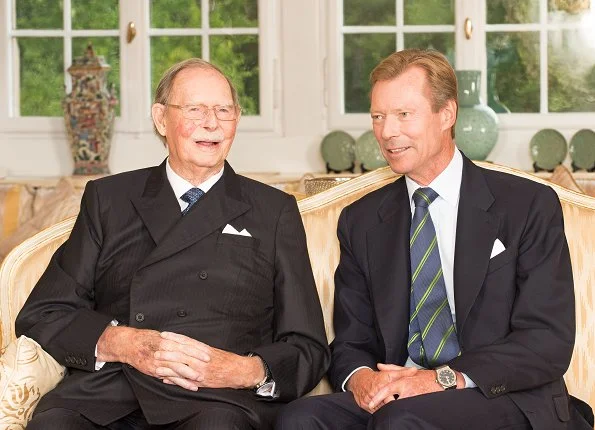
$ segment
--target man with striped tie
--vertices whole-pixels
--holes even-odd
[[[334,339],[329,377],[337,393],[312,399],[301,399],[287,406],[277,420],[277,429],[532,429],[583,428],[569,424],[576,414],[570,403],[562,377],[569,364],[573,348],[575,320],[572,272],[560,204],[553,189],[513,176],[478,168],[455,147],[454,132],[458,106],[456,75],[445,57],[436,51],[404,50],[388,56],[371,73],[371,115],[374,132],[383,154],[393,171],[404,175],[391,184],[369,194],[344,209],[337,225],[341,254],[335,277]]]

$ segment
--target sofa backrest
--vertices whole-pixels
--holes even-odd
[[[565,376],[569,391],[574,395],[586,401],[595,409],[595,307],[595,199],[552,184],[536,177],[513,169],[488,163],[477,163],[483,167],[509,173],[552,186],[559,196],[564,213],[566,234],[570,248],[575,286],[577,331],[573,356],[570,367]],[[298,202],[306,232],[310,257],[325,320],[325,326],[329,342],[334,336],[332,318],[334,294],[334,272],[339,260],[339,246],[336,234],[337,221],[341,211],[344,207],[368,193],[397,179],[396,175],[386,167],[366,174]],[[74,224],[75,217],[71,217],[47,229],[19,245],[8,255],[0,268],[0,319],[1,349],[5,348],[14,338],[14,321],[29,293],[43,272],[55,250],[67,239]],[[330,392],[330,386],[325,378],[310,394],[320,394]]]

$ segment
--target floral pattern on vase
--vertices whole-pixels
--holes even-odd
[[[113,85],[108,91],[106,80],[106,74],[111,68],[105,61],[103,56],[96,56],[90,43],[84,56],[76,57],[68,70],[72,78],[72,90],[63,100],[64,117],[75,167],[73,174],[78,175],[109,174],[108,161],[115,116],[115,106],[118,102]]]
[[[468,157],[473,160],[485,160],[497,142],[498,136],[498,118],[494,110],[482,103],[479,96],[480,86],[481,72],[473,70],[456,71],[458,86],[458,96],[459,110],[455,130],[455,141],[458,148]]]

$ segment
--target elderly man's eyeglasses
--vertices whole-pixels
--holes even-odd
[[[195,105],[184,105],[166,104],[164,105],[179,109],[180,109],[184,118],[191,120],[203,120],[207,117],[210,110],[213,110],[215,116],[218,120],[225,121],[229,121],[234,120],[238,117],[241,110],[239,107],[232,105],[216,105],[212,107],[209,107],[203,104]]]

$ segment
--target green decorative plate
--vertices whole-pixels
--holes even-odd
[[[567,145],[564,136],[556,130],[552,129],[544,129],[537,132],[532,138],[530,142],[530,148],[531,156],[534,162],[534,167],[538,170],[540,169],[549,171],[553,170],[556,166],[562,163],[567,153]]]
[[[360,161],[363,169],[370,171],[388,165],[382,154],[377,141],[372,131],[370,130],[362,134],[355,142],[355,151],[356,159]]]
[[[338,172],[348,170],[352,171],[355,159],[355,139],[350,135],[343,131],[336,130],[329,133],[325,136],[321,142],[321,153],[323,158],[327,164],[327,169]]]
[[[572,160],[573,168],[577,169],[583,169],[589,171],[593,171],[595,168],[595,132],[588,129],[581,129],[571,139],[569,145],[569,152]]]

